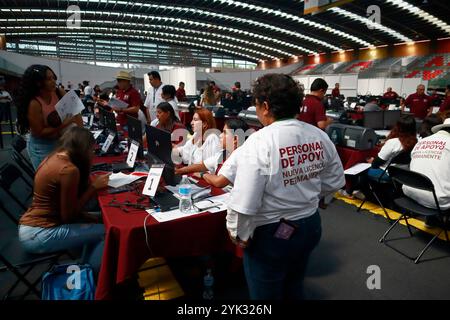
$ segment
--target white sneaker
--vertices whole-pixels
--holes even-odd
[[[342,196],[352,199],[353,199],[353,195],[350,195],[350,194],[346,192],[346,190],[341,189],[337,191],[339,192],[338,193]]]
[[[353,197],[358,199],[361,200],[365,200],[365,195],[359,190],[355,190],[352,194]]]

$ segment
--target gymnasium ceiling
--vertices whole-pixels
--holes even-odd
[[[0,34],[5,34],[8,43],[21,40],[49,41],[58,47],[58,54],[71,54],[85,57],[80,49],[84,47],[101,55],[101,48],[94,48],[97,40],[125,41],[126,45],[117,49],[118,59],[123,59],[123,55],[133,51],[139,43],[165,45],[207,52],[214,52],[253,62],[264,60],[406,42],[450,37],[450,1],[427,0],[409,1],[395,0],[379,1],[356,0],[314,15],[303,15],[304,3],[298,0],[247,1],[239,0],[187,0],[153,1],[86,0],[80,1],[46,0],[0,0]],[[69,15],[66,11],[69,5],[77,5],[80,9],[81,24],[79,29],[67,28],[67,20]],[[368,29],[367,7],[376,4],[381,10],[380,23],[372,23]]]

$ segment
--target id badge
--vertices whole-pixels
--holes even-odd
[[[289,223],[283,219],[281,219],[280,223],[276,231],[275,232],[274,237],[280,239],[286,240],[290,240],[296,230],[296,226],[293,225]]]

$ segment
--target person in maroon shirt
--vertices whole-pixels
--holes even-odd
[[[445,97],[440,106],[439,112],[441,112],[450,111],[450,85],[447,85],[445,93]]]
[[[179,85],[179,87],[176,92],[176,97],[178,101],[182,102],[187,100],[186,97],[186,93],[184,87],[185,87],[185,83],[184,82],[180,82]]]
[[[338,82],[337,84],[336,82],[335,87],[332,91],[332,96],[338,98],[340,96],[340,92],[339,88],[340,86]]]
[[[384,93],[383,98],[390,99],[397,99],[399,97],[397,93],[396,92],[392,90],[392,87],[388,87],[386,93]]]
[[[120,71],[116,77],[117,81],[118,89],[116,93],[116,99],[121,100],[129,105],[124,109],[120,109],[116,107],[111,108],[118,113],[117,120],[119,124],[123,126],[127,124],[127,115],[134,116],[132,117],[138,118],[138,113],[142,103],[141,97],[138,91],[132,87],[131,82],[131,75],[126,71]]]
[[[311,85],[311,93],[306,96],[302,103],[298,120],[308,123],[317,127],[323,130],[330,124],[333,122],[333,119],[327,117],[325,113],[325,108],[322,102],[328,88],[328,85],[324,79],[319,78],[315,79]]]
[[[409,107],[411,113],[413,113],[416,118],[423,119],[427,116],[431,102],[430,97],[425,94],[425,85],[418,85],[416,93],[409,95],[405,101],[405,105]],[[404,111],[404,106],[401,110]]]

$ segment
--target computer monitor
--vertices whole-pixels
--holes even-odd
[[[383,113],[384,121],[383,119],[385,129],[392,129],[396,124],[400,118],[401,114],[401,110],[384,110]]]
[[[131,144],[131,140],[135,140],[135,141],[139,142],[139,150],[137,156],[139,159],[143,159],[143,141],[142,137],[143,135],[142,124],[141,120],[138,119],[129,115],[127,115],[128,131],[128,146],[129,148]]]
[[[148,157],[149,165],[156,164],[165,164],[163,172],[163,178],[166,184],[171,185],[175,185],[179,182],[181,177],[175,175],[175,170],[174,164],[172,160],[172,151],[171,134],[168,132],[157,128],[152,126],[147,125],[145,126],[148,150]]]
[[[375,129],[384,129],[383,115],[383,111],[369,111],[363,113],[363,127]]]

